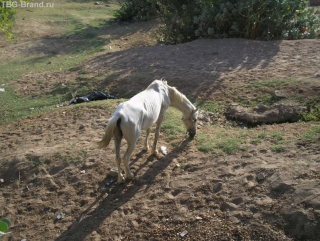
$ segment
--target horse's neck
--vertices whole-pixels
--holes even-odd
[[[196,108],[194,106],[184,95],[181,94],[181,98],[173,98],[171,101],[171,106],[175,107],[176,108],[181,111],[184,115],[187,115]]]

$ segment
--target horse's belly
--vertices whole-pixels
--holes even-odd
[[[157,121],[158,117],[159,116],[150,116],[152,117],[148,117],[144,118],[144,120],[142,125],[142,129],[145,130],[149,128]]]

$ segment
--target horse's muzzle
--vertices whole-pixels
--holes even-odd
[[[192,129],[193,130],[188,130],[188,131],[189,136],[192,140],[196,134],[196,130]]]

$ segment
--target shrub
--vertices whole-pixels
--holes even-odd
[[[152,18],[157,15],[157,9],[158,3],[154,0],[128,0],[120,1],[118,0],[121,6],[119,10],[115,11],[115,17],[120,20],[123,21],[144,21],[149,20]]]
[[[306,9],[306,0],[300,0],[227,0],[157,0],[125,0],[119,12],[119,16],[126,16],[131,19],[135,16],[139,19],[147,19],[151,16],[160,16],[164,23],[163,32],[166,42],[177,43],[189,41],[193,39],[207,37],[219,38],[224,37],[236,37],[265,40],[278,39],[286,39],[315,38],[319,30],[320,22],[319,17],[312,8]]]
[[[11,39],[13,38],[12,33],[12,20],[16,11],[16,7],[15,7],[17,3],[13,3],[12,0],[4,1],[5,0],[0,0],[0,32],[4,32],[7,38]]]

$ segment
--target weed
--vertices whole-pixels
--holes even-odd
[[[253,139],[249,142],[252,144],[256,145],[262,142],[263,141],[259,138],[254,138],[256,139]]]
[[[232,154],[240,150],[245,150],[246,148],[240,145],[244,143],[245,142],[241,139],[237,138],[229,138],[227,139],[221,140],[216,143],[216,146],[222,150],[224,152],[228,154]]]
[[[309,111],[306,111],[301,113],[303,122],[304,121],[320,121],[320,104],[319,106],[320,101],[318,97],[317,99],[309,100],[307,103],[307,104],[309,107]]]
[[[301,141],[316,142],[320,140],[320,126],[313,126],[313,127],[301,135],[299,138]]]
[[[166,114],[165,120],[163,121],[162,126],[163,133],[165,133],[167,139],[171,142],[177,139],[177,136],[181,135],[186,132],[186,131],[181,120],[181,112],[176,109],[170,107],[167,111]]]
[[[263,132],[259,134],[258,137],[258,138],[263,139],[267,136],[267,132]]]
[[[272,145],[271,147],[270,145],[270,150],[273,152],[282,152],[284,149],[282,145]]]
[[[205,152],[209,152],[213,153],[217,151],[216,150],[214,143],[214,139],[211,137],[203,134],[199,134],[196,139],[196,143],[198,147],[199,151]]]
[[[270,134],[273,139],[275,139],[275,141],[278,141],[283,140],[283,134],[280,132],[275,132]]]
[[[182,170],[186,170],[192,166],[188,163],[184,163],[180,165],[180,167]]]
[[[38,166],[42,164],[42,160],[41,162],[40,157],[36,156],[32,155],[34,154],[29,153],[28,152],[25,156],[28,161],[31,162],[30,167],[33,169],[37,168]]]

